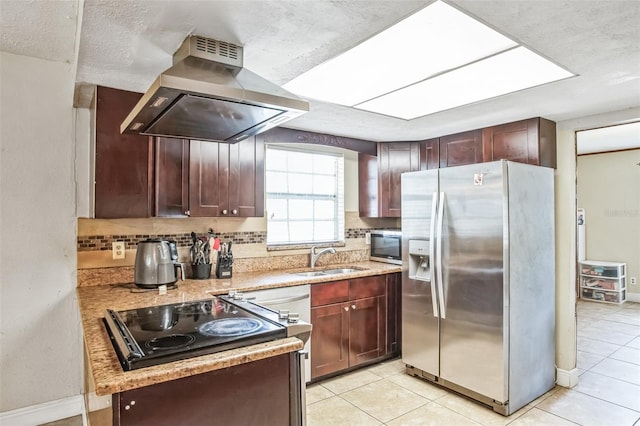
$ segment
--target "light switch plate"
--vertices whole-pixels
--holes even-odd
[[[125,245],[124,241],[117,241],[112,243],[112,255],[113,259],[125,259]]]
[[[371,235],[368,231],[365,235],[365,243],[368,245],[372,244],[371,243]]]

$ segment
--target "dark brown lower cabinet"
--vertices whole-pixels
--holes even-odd
[[[312,285],[311,292],[311,320],[313,327],[311,338],[312,355],[311,378],[314,379],[366,363],[392,356],[399,352],[396,330],[398,307],[389,305],[398,301],[394,292],[389,299],[388,290],[395,289],[393,278],[396,274],[367,277]],[[392,279],[390,288],[389,279]]]
[[[290,380],[291,367],[293,354],[285,354],[224,369],[196,375],[114,394],[112,398],[113,424],[117,426],[136,425],[172,426],[181,425],[266,425],[264,426],[299,424],[295,419],[291,419],[291,400],[290,396],[293,386]]]
[[[349,366],[353,367],[362,363],[376,359],[384,355],[385,349],[386,323],[386,310],[385,295],[361,299],[349,302],[350,313],[349,324]]]
[[[311,379],[334,372],[349,368],[349,303],[339,303],[324,306],[315,307],[311,309],[311,322],[313,326],[311,341],[312,351],[311,361],[312,365]]]
[[[387,323],[386,354],[391,354],[395,355],[399,354],[401,346],[401,287],[401,273],[386,274],[386,285]]]

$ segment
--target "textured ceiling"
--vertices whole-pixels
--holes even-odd
[[[283,84],[299,74],[355,45],[431,3],[423,0],[371,1],[355,0],[333,1],[312,0],[278,1],[273,0],[255,1],[60,0],[54,1],[0,0],[1,50],[13,53],[73,63],[78,19],[81,25],[77,63],[77,82],[102,85],[143,92],[158,74],[171,65],[172,54],[188,34],[196,34],[243,45],[245,67],[278,84]],[[311,100],[311,112],[287,123],[289,127],[379,141],[417,140],[539,115],[557,121],[640,106],[640,0],[583,1],[505,0],[500,1],[452,0],[448,2],[578,75],[573,78],[408,121]],[[380,52],[380,61],[394,61],[400,74],[403,69],[403,58],[394,56],[394,52]]]

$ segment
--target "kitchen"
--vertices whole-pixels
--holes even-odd
[[[61,32],[47,36],[62,37],[68,50],[56,57],[56,51],[31,53],[32,44],[12,46],[3,44],[2,63],[2,186],[3,213],[2,282],[2,412],[55,401],[74,405],[82,391],[82,339],[75,297],[78,217],[86,217],[88,198],[76,199],[75,193],[88,193],[86,178],[90,154],[87,144],[75,142],[90,140],[90,126],[76,126],[77,121],[88,120],[88,111],[72,107],[76,71],[75,64],[75,37],[76,27],[73,23],[81,8],[76,2],[47,11]],[[615,38],[593,35],[583,46],[603,46],[592,49],[604,56],[601,60],[620,72],[619,78],[602,77],[606,84],[590,81],[590,91],[573,92],[583,106],[575,106],[557,119],[556,224],[556,287],[558,337],[556,361],[560,370],[571,371],[575,366],[575,315],[574,302],[575,262],[575,170],[574,131],[636,120],[638,116],[637,81],[632,70],[625,80],[624,67],[617,62]],[[532,114],[526,114],[503,100],[490,109],[479,103],[457,112],[450,111],[425,123],[430,133],[408,134],[401,140],[416,140],[545,114],[541,106]],[[634,1],[623,6],[609,14],[602,11],[571,11],[578,21],[593,23],[594,15],[603,22],[593,28],[606,28],[610,18],[617,22],[621,15],[633,20]],[[218,232],[255,231],[264,230],[264,225],[245,220],[203,222],[202,231],[211,226]],[[557,10],[548,10],[555,29],[570,28],[574,20]],[[543,103],[557,96],[544,86],[540,94],[523,94],[528,104]],[[630,25],[628,45],[623,48],[629,63],[637,63],[637,45]],[[332,118],[336,121],[335,134],[348,134],[356,125],[339,115]],[[3,30],[14,27],[3,18],[11,15],[11,2],[2,2]],[[170,65],[171,49],[167,48],[162,56],[164,63],[150,74],[156,74]],[[22,354],[26,341],[41,341],[40,350]],[[84,2],[86,16],[87,22],[97,12],[92,2]],[[587,80],[591,60],[582,59],[580,73]],[[21,40],[31,41],[38,28],[26,26],[19,30],[32,32]],[[149,220],[137,220],[124,226],[149,227]],[[505,32],[518,35],[518,30],[504,23]],[[253,55],[269,49],[246,49]],[[24,115],[37,118],[36,123],[24,120]],[[105,72],[117,76],[121,68]],[[352,216],[357,217],[357,208],[351,206]],[[200,226],[195,218],[189,227]],[[611,97],[597,98],[604,91]],[[126,84],[111,84],[127,90]],[[57,404],[67,410],[77,407]],[[319,114],[327,107],[319,103]],[[413,10],[418,7],[408,4],[407,8]],[[488,15],[494,14],[489,5]]]

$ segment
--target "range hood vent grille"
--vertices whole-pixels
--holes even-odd
[[[235,143],[279,125],[309,111],[308,102],[253,73],[243,67],[243,47],[221,41],[193,35],[187,38],[173,56],[173,66],[161,74],[153,83],[121,125],[121,133],[131,133],[176,138]]]
[[[241,62],[242,48],[231,43],[220,41],[199,36],[196,36],[196,51],[205,52],[214,55],[230,59],[235,61],[240,60],[240,67],[242,64]]]

